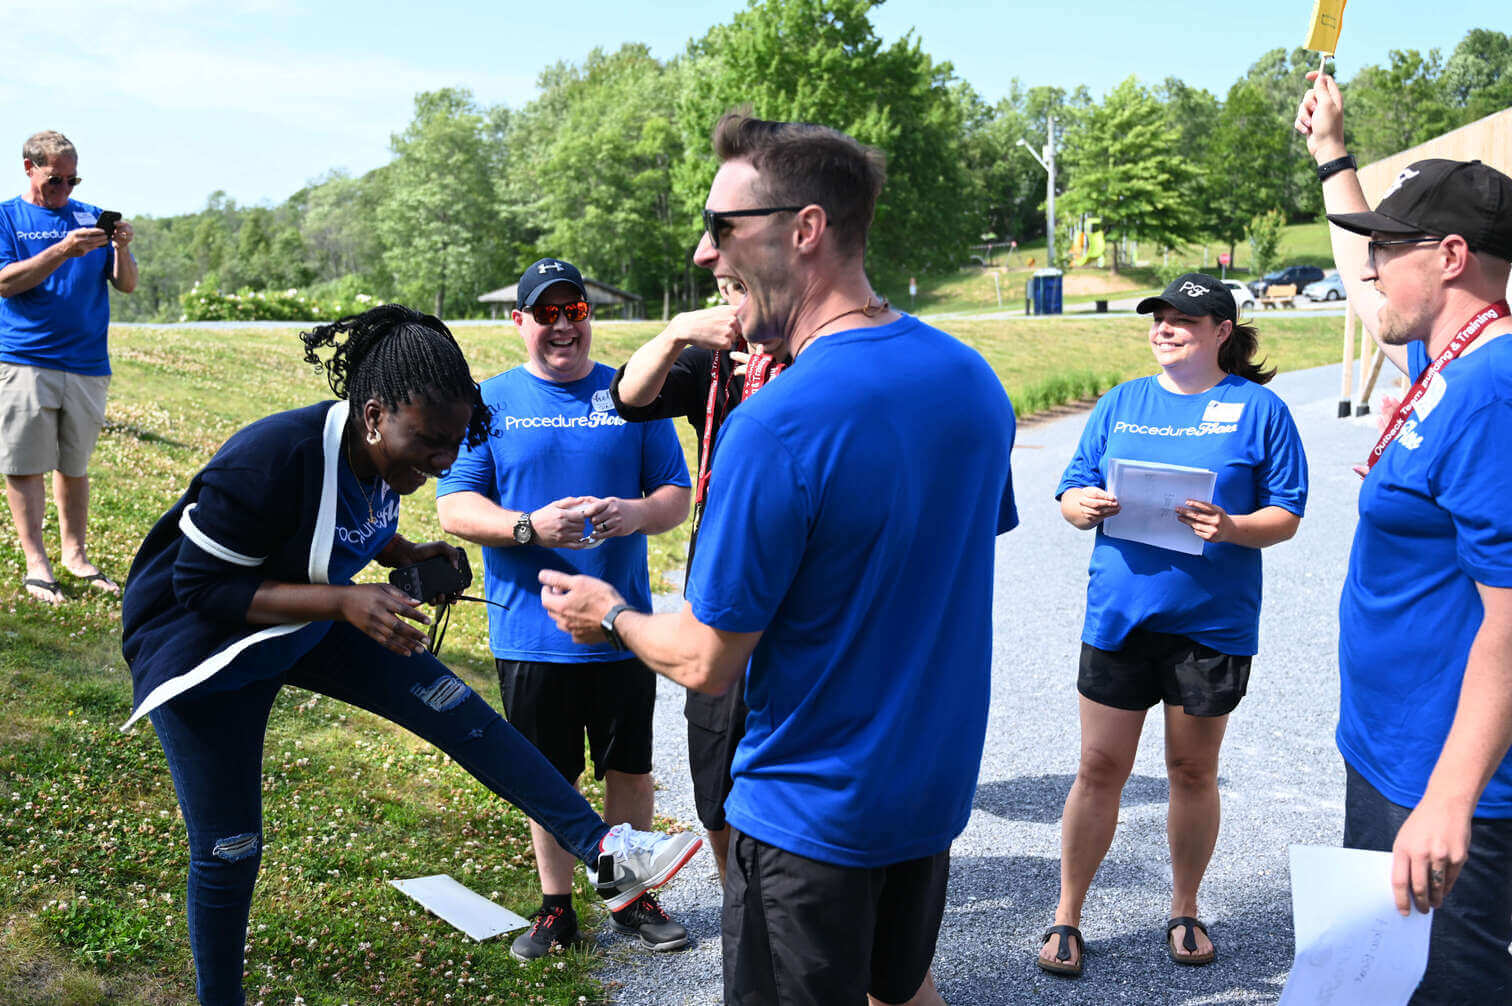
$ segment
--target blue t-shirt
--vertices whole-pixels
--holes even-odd
[[[1284,402],[1267,388],[1232,374],[1204,393],[1186,395],[1166,390],[1154,375],[1119,384],[1098,401],[1056,492],[1057,498],[1071,487],[1107,487],[1107,462],[1113,459],[1167,463],[1212,470],[1217,474],[1213,501],[1230,514],[1246,514],[1273,505],[1302,516],[1307,496],[1307,464],[1298,431]],[[1227,543],[1205,543],[1199,556],[1109,536],[1098,526],[1092,556],[1082,641],[1100,649],[1118,651],[1133,628],[1185,636],[1228,655],[1252,655],[1257,652],[1262,570],[1260,550]]]
[[[107,342],[109,311],[107,284],[112,267],[110,244],[65,261],[37,286],[0,301],[0,361],[94,376],[110,375]],[[71,230],[94,226],[101,211],[98,207],[71,200],[59,211],[37,206],[18,196],[0,204],[0,268],[31,258],[66,237]]]
[[[460,491],[474,491],[509,509],[532,511],[569,495],[638,499],[665,485],[691,486],[686,463],[671,420],[629,424],[616,413],[608,388],[615,370],[599,363],[581,380],[560,384],[539,378],[521,365],[481,384],[483,399],[493,410],[493,435],[479,448],[464,447],[454,465],[437,483],[437,497]],[[483,547],[486,597],[508,609],[488,605],[492,653],[500,659],[564,663],[597,662],[625,659],[611,644],[580,645],[556,627],[540,602],[539,570],[545,565],[569,568],[610,582],[634,607],[651,609],[646,536],[640,533],[608,539],[596,548],[578,550],[508,547]]]
[[[939,853],[965,828],[982,754],[989,700],[994,537],[1017,524],[1009,467],[1015,416],[1000,383],[979,354],[940,331],[907,316],[889,325],[835,333],[814,341],[789,368],[731,414],[722,428],[687,596],[699,622],[724,631],[763,632],[746,672],[747,731],[735,755],[726,813],[733,827],[794,854],[846,867],[874,867]]]
[[[1340,605],[1341,702],[1337,741],[1342,756],[1390,801],[1410,807],[1420,802],[1455,715],[1469,649],[1484,616],[1476,584],[1512,588],[1512,357],[1512,334],[1477,345],[1438,374],[1397,440],[1389,445],[1362,485],[1358,503],[1359,517]],[[1475,816],[1512,819],[1512,757],[1501,763],[1478,803]]]
[[[338,464],[338,500],[333,545],[328,567],[329,581],[334,584],[350,584],[354,576],[369,564],[394,536],[398,525],[399,498],[381,478],[376,478],[370,483],[359,482],[344,456]]]

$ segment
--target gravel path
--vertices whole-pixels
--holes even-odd
[[[1261,644],[1246,699],[1231,718],[1219,770],[1225,820],[1203,888],[1201,911],[1219,950],[1219,961],[1207,968],[1179,968],[1168,961],[1162,942],[1171,879],[1163,825],[1167,793],[1159,716],[1152,716],[1124,797],[1119,830],[1086,903],[1083,930],[1089,943],[1086,976],[1074,981],[1047,976],[1033,964],[1040,934],[1051,921],[1058,888],[1059,817],[1077,765],[1076,667],[1090,538],[1062,521],[1051,496],[1086,419],[1078,415],[1021,430],[1013,461],[1022,525],[998,543],[992,709],[975,806],[967,829],[954,844],[948,902],[934,967],[942,994],[951,1005],[1024,1003],[1275,1003],[1293,956],[1287,843],[1338,844],[1342,829],[1343,769],[1332,740],[1337,711],[1336,607],[1355,519],[1356,477],[1349,468],[1374,442],[1375,417],[1337,420],[1338,366],[1278,376],[1272,386],[1289,402],[1311,461],[1309,510],[1296,539],[1268,550]],[[704,851],[666,891],[662,903],[691,933],[695,944],[683,952],[655,955],[610,934],[599,937],[606,961],[600,971],[619,1004],[713,1004],[721,1002],[718,889],[713,861]],[[687,775],[681,689],[662,680],[656,715],[659,811],[696,822]]]

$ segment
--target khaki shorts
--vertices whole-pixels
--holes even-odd
[[[0,362],[0,475],[37,475],[55,469],[70,477],[86,476],[89,460],[104,423],[109,376],[85,376],[62,371]]]

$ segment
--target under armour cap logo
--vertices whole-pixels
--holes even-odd
[[[542,275],[547,273],[548,269],[558,272],[564,271],[564,267],[560,262],[550,261],[538,265],[538,273]]]
[[[1193,296],[1199,296],[1204,295],[1209,292],[1209,288],[1194,283],[1186,280],[1179,289],[1179,292]]]
[[[1419,176],[1420,172],[1412,170],[1411,168],[1404,168],[1396,177],[1391,185],[1382,196],[1383,200],[1389,197],[1398,191],[1406,181]]]

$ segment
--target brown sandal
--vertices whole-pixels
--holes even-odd
[[[1196,918],[1183,916],[1169,919],[1166,925],[1165,942],[1170,957],[1177,964],[1188,966],[1201,966],[1212,962],[1216,956],[1216,947],[1203,954],[1196,954],[1197,946],[1194,930],[1200,930],[1208,936],[1208,928]],[[1175,928],[1186,926],[1187,931],[1182,941],[1182,947],[1187,953],[1178,953],[1173,936]]]

